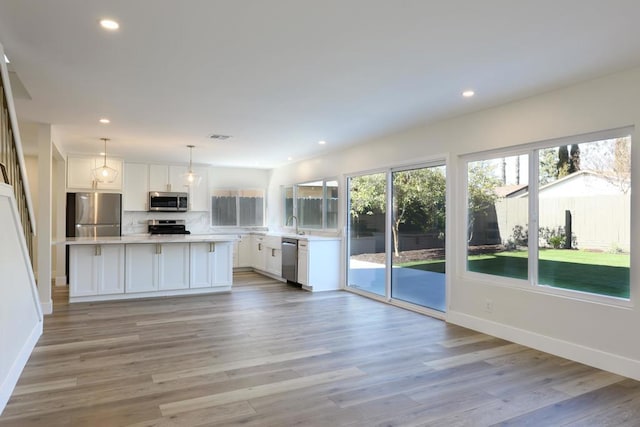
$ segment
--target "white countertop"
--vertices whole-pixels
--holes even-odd
[[[239,240],[239,235],[235,234],[218,234],[196,235],[157,235],[142,234],[138,235],[132,235],[101,237],[72,237],[60,242],[55,242],[58,244],[72,245],[101,244],[133,244],[156,243],[188,243],[211,242],[226,242]]]
[[[279,237],[292,238],[300,240],[304,240],[309,241],[316,240],[320,241],[321,240],[341,240],[340,236],[323,236],[307,234],[299,234],[283,232],[266,232],[264,233],[250,233],[252,234],[256,234],[268,236]]]

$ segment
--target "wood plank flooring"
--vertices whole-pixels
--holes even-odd
[[[345,292],[310,293],[250,272],[235,274],[234,292],[226,294],[68,305],[66,290],[54,289],[54,314],[45,318],[44,332],[22,375],[13,396],[0,419],[0,427],[15,426],[371,426],[480,426],[505,425],[556,426],[640,426],[640,383],[573,362]]]

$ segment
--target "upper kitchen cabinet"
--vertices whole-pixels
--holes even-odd
[[[124,189],[123,206],[125,211],[148,211],[148,195],[149,191],[168,192],[187,192],[189,196],[189,211],[209,211],[209,200],[207,167],[193,167],[194,172],[203,178],[198,186],[189,187],[184,184],[184,175],[187,171],[187,166],[130,163],[126,163],[124,167]]]
[[[186,166],[164,165],[151,164],[149,167],[149,191],[168,192],[187,192],[187,188],[184,184],[183,179],[183,174],[187,171]]]
[[[192,171],[202,177],[201,182],[196,186],[191,186],[189,189],[189,210],[194,211],[209,211],[210,197],[208,187],[208,167],[198,167],[194,166]]]
[[[101,190],[122,191],[122,160],[113,158],[107,158],[107,165],[119,172],[113,183],[107,183],[97,182],[92,175],[92,170],[102,165],[104,161],[103,157],[84,156],[74,155],[67,156],[67,190]]]
[[[125,163],[124,168],[124,183],[123,206],[123,210],[128,211],[148,211],[149,174],[149,165],[145,164],[131,163]]]

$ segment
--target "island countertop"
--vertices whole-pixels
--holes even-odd
[[[190,243],[213,242],[227,242],[240,240],[240,236],[235,234],[217,234],[195,235],[190,234],[186,235],[156,235],[142,234],[140,235],[106,236],[104,237],[69,237],[62,241],[56,242],[56,244],[73,245],[94,245],[98,244],[102,245],[111,244],[133,244],[156,243]]]

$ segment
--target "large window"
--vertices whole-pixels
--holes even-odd
[[[264,196],[264,190],[259,189],[235,190],[217,189],[212,191],[211,202],[211,222],[212,226],[239,226],[243,227],[258,226],[264,226],[264,213],[265,209]]]
[[[283,225],[293,227],[296,221],[299,229],[338,229],[338,180],[319,180],[282,188],[283,202]]]
[[[528,173],[528,155],[512,155],[469,162],[467,169],[468,184],[467,257],[467,269],[471,271],[527,280],[528,276],[528,240],[527,236],[528,218],[528,195],[527,191]]]
[[[467,271],[526,280],[531,284],[549,289],[560,289],[595,295],[628,299],[630,295],[630,223],[631,139],[627,130],[578,139],[574,138],[526,147],[522,152],[527,154],[478,156],[467,161]]]

